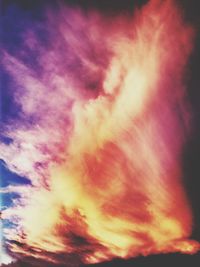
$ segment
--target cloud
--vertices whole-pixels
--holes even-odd
[[[13,80],[13,98],[20,107],[20,118],[3,126],[3,134],[13,142],[0,144],[1,156],[10,170],[28,178],[31,182],[31,186],[1,188],[3,194],[15,189],[21,196],[12,207],[8,207],[4,212],[4,218],[14,221],[17,226],[4,230],[8,250],[17,258],[30,257],[61,264],[71,258],[86,263],[100,262],[118,256],[125,258],[140,255],[174,251],[193,253],[199,249],[199,245],[188,239],[192,226],[192,216],[181,181],[181,171],[180,156],[185,139],[190,128],[190,115],[188,105],[186,101],[183,80],[184,70],[192,45],[193,30],[183,22],[178,10],[171,2],[151,1],[133,15],[126,16],[118,14],[111,18],[97,11],[89,11],[85,13],[79,9],[64,7],[60,10],[49,11],[43,27],[50,41],[47,46],[43,45],[36,27],[23,32],[25,47],[19,49],[17,57],[3,50],[3,66]],[[22,55],[30,55],[37,54],[36,63],[31,66],[25,63]]]

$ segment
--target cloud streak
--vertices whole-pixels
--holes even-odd
[[[192,216],[181,181],[181,151],[190,128],[190,114],[185,94],[183,79],[186,63],[192,48],[193,30],[183,23],[180,13],[171,1],[152,1],[132,15],[116,15],[111,18],[104,14],[93,10],[85,13],[77,8],[64,7],[57,11],[49,11],[44,26],[50,41],[46,48],[40,41],[40,37],[34,28],[23,33],[25,45],[16,57],[3,50],[3,65],[13,82],[13,97],[20,109],[20,119],[8,122],[2,129],[3,135],[12,140],[9,144],[4,143],[0,145],[1,156],[10,170],[28,178],[32,185],[16,188],[21,197],[3,212],[3,219],[15,221],[15,227],[4,230],[8,250],[17,258],[29,256],[58,263],[77,257],[81,262],[90,263],[103,261],[118,256],[125,258],[156,253],[174,252],[195,253],[199,248],[199,244],[189,239],[192,228]],[[37,64],[32,66],[24,62],[22,54],[33,53],[37,55]],[[11,186],[0,190],[5,193],[16,189]]]

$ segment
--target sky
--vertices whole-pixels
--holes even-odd
[[[94,264],[105,266],[115,262],[116,266],[129,266],[133,264],[158,264],[163,261],[199,261],[200,237],[199,155],[200,149],[199,136],[199,63],[200,50],[199,41],[199,20],[197,4],[193,1],[161,1],[157,0],[143,1],[80,1],[42,1],[2,0],[0,23],[1,32],[0,45],[1,60],[0,71],[1,100],[0,151],[1,256],[1,264],[8,264],[13,261],[14,266],[76,266]],[[113,260],[120,257],[118,263]]]

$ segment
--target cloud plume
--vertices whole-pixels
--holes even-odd
[[[4,69],[12,79],[12,95],[19,114],[18,118],[3,124],[2,134],[12,141],[8,143],[2,142],[0,146],[1,157],[11,171],[28,178],[30,182],[29,186],[15,187],[11,186],[0,190],[4,193],[16,190],[21,197],[15,200],[12,206],[4,210],[2,215],[3,219],[15,222],[15,226],[4,230],[7,248],[14,257],[33,257],[61,264],[76,257],[80,262],[89,263],[104,261],[117,256],[125,258],[141,255],[170,252],[195,253],[199,248],[199,244],[189,239],[192,228],[192,215],[181,180],[181,152],[190,128],[190,109],[186,100],[184,81],[185,67],[192,48],[193,30],[183,22],[180,12],[172,1],[162,1],[152,0],[131,15],[115,14],[112,18],[102,12],[95,10],[84,11],[76,7],[71,8],[64,6],[60,9],[47,12],[46,20],[42,26],[48,37],[48,45],[44,45],[39,34],[37,25],[23,32],[24,46],[19,48],[18,55],[14,55],[2,48],[2,61]],[[34,65],[24,59],[28,56],[36,55]]]

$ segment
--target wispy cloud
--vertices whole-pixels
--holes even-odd
[[[84,12],[78,9],[63,7],[61,11],[49,12],[44,27],[49,37],[50,43],[46,48],[41,42],[36,28],[30,29],[24,33],[25,48],[19,48],[19,57],[4,51],[2,59],[3,66],[16,85],[12,88],[14,101],[20,106],[20,118],[11,122],[3,127],[4,134],[13,140],[8,144],[4,143],[0,144],[0,153],[10,170],[27,177],[31,182],[31,186],[11,186],[1,189],[1,193],[16,192],[22,196],[13,205],[4,211],[4,218],[15,221],[17,227],[5,231],[6,245],[11,252],[18,257],[30,256],[61,263],[76,255],[80,261],[92,263],[109,259],[116,256],[129,257],[154,253],[176,251],[187,253],[194,253],[200,248],[196,242],[188,240],[192,226],[192,216],[181,181],[181,171],[180,156],[185,139],[190,128],[190,115],[182,78],[187,60],[192,48],[193,29],[183,23],[180,13],[171,1],[151,1],[133,15],[115,15],[112,19],[96,11]],[[25,63],[20,55],[28,53],[33,52],[37,55],[37,64],[32,66]]]

